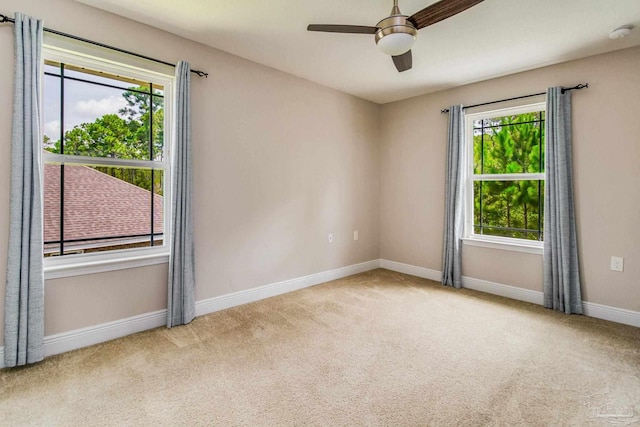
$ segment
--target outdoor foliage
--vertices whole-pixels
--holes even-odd
[[[164,121],[163,98],[153,96],[153,110],[150,106],[150,94],[137,92],[150,90],[144,87],[134,87],[122,93],[127,103],[117,114],[107,114],[90,123],[83,123],[65,132],[63,147],[60,140],[53,141],[45,134],[44,139],[45,150],[53,153],[93,157],[145,160],[163,160]],[[152,187],[152,171],[147,169],[115,167],[94,166],[95,169],[150,191]],[[162,171],[153,171],[153,187],[156,194],[162,195]],[[162,95],[158,90],[154,94]]]
[[[544,173],[544,111],[519,115],[480,120],[474,123],[474,174]],[[474,182],[474,233],[537,240],[542,240],[543,200],[544,181],[535,180],[503,180],[499,181],[486,180]]]

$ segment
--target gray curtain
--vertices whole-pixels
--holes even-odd
[[[37,362],[43,359],[44,319],[43,232],[41,158],[42,143],[40,110],[41,106],[42,52],[43,28],[41,21],[16,13],[14,29],[15,62],[12,133],[10,215],[9,243],[5,300],[4,338],[5,366],[10,367]]]
[[[192,160],[191,137],[190,100],[190,64],[181,60],[176,67],[175,114],[176,119],[175,128],[175,142],[173,154],[172,177],[172,217],[171,221],[172,237],[169,266],[168,291],[168,312],[167,327],[190,323],[195,316],[195,284],[192,197]]]
[[[462,105],[449,108],[449,118],[445,186],[445,217],[443,247],[442,276],[442,284],[458,288],[462,287],[461,256],[461,241],[464,225],[464,215],[465,203],[464,199],[466,174],[466,149],[464,133],[464,111]]]
[[[560,311],[579,314],[583,313],[580,284],[572,176],[571,119],[571,91],[564,92],[559,86],[547,90],[545,166],[546,172],[544,203],[544,306]]]

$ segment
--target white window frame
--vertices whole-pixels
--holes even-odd
[[[474,113],[465,115],[465,135],[467,143],[467,157],[465,215],[465,222],[463,242],[467,245],[537,254],[543,254],[543,242],[525,239],[497,236],[480,235],[474,232],[474,181],[489,181],[546,180],[546,173],[491,174],[474,174],[474,130],[473,123],[478,120],[542,111],[546,111],[546,102],[536,102],[531,104]]]
[[[164,233],[162,246],[115,250],[82,254],[75,254],[44,258],[44,269],[45,279],[51,279],[167,263],[169,259],[169,250],[172,238],[170,224],[172,203],[171,184],[171,166],[173,139],[173,110],[172,105],[174,80],[173,69],[165,66],[154,66],[150,67],[136,59],[123,54],[116,54],[82,43],[61,41],[55,37],[45,41],[43,48],[43,59],[80,66],[116,75],[124,75],[128,77],[164,86],[164,132],[165,138],[163,150],[164,158],[162,162],[156,161],[98,158],[87,158],[82,156],[64,155],[45,152],[43,156],[43,163],[78,164],[87,164],[112,166],[147,167],[161,165],[164,171],[163,184],[163,219]]]

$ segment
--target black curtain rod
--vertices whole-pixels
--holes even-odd
[[[47,32],[68,38],[80,41],[129,55],[159,63],[170,66],[175,67],[175,64],[153,58],[108,45],[90,40],[80,37],[55,30],[44,28],[43,30]],[[4,22],[15,23],[15,20],[7,16],[0,14],[0,23],[6,23]],[[208,77],[208,73],[202,71],[191,69],[191,72],[201,77]]]
[[[467,106],[463,106],[463,109],[471,108],[498,103],[515,100],[532,97],[544,95],[547,93],[542,91],[541,93],[537,93],[504,99],[482,103]],[[562,88],[562,93],[565,93],[567,91],[584,89],[589,87],[587,82],[584,84],[579,84],[573,87],[567,88]],[[440,113],[448,113],[450,109],[442,109]]]

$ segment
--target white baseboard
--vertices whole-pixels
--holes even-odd
[[[492,282],[463,276],[462,281],[464,289],[465,288],[505,297],[521,301],[542,305],[544,301],[542,292]]]
[[[44,355],[46,357],[104,342],[161,326],[166,325],[167,319],[166,309],[118,320],[48,336],[44,337]],[[4,346],[0,348],[0,369],[5,367],[4,360]]]
[[[586,316],[602,319],[633,326],[640,328],[640,312],[624,309],[588,302],[583,302],[583,309]]]
[[[375,269],[380,267],[379,259],[370,261],[301,277],[266,285],[246,290],[198,301],[196,303],[196,316],[199,316],[221,310],[279,295],[352,275]]]
[[[541,305],[543,304],[543,293],[539,291],[530,290],[488,281],[467,277],[462,278],[464,288],[475,290],[491,294]],[[587,316],[633,326],[640,327],[640,312],[629,310],[588,302],[583,302],[584,314]],[[441,272],[436,270],[380,259],[380,267],[386,269],[437,281],[441,281]]]
[[[44,337],[44,351],[45,357],[108,341],[146,330],[167,325],[167,309],[157,311],[84,328]],[[196,315],[199,316],[224,309],[286,293],[344,277],[375,269],[381,267],[378,259],[374,260],[284,281],[196,302]],[[4,345],[0,350],[0,369],[4,367]]]
[[[167,309],[157,311],[101,324],[48,336],[44,337],[44,351],[45,357],[92,345],[122,337],[146,330],[166,325],[167,321]]]
[[[383,259],[380,259],[380,267],[386,269],[410,275],[440,282],[442,279],[442,273],[439,271],[430,269],[397,262]]]

